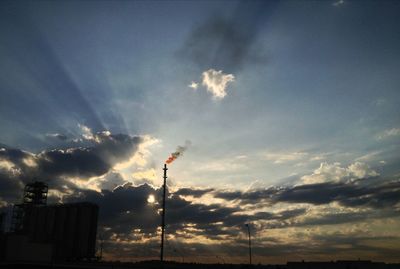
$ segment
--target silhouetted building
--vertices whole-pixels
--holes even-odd
[[[6,216],[7,216],[6,212],[1,212],[0,215],[0,233],[4,232],[5,230],[5,226]]]
[[[5,259],[15,261],[66,261],[92,259],[95,257],[95,248],[97,227],[98,209],[97,205],[90,203],[75,203],[71,204],[29,206],[24,208],[24,215],[22,225],[18,232],[5,235],[6,252]]]
[[[25,187],[23,199],[23,203],[14,206],[12,216],[12,226],[11,233],[2,234],[0,237],[0,249],[2,252],[0,259],[8,261],[38,261],[42,262],[59,261],[87,260],[95,258],[95,248],[97,228],[98,208],[96,204],[84,202],[78,203],[50,205],[46,205],[47,199],[47,185],[40,182],[35,182]]]
[[[3,254],[1,258],[6,261],[19,262],[50,262],[52,259],[52,250],[53,246],[51,244],[47,244],[31,242],[28,236],[21,234],[12,233],[8,233],[3,235],[1,246],[2,244]]]
[[[24,233],[27,234],[31,242],[44,243],[48,243],[53,245],[53,252],[52,256],[54,260],[78,260],[95,258],[95,248],[97,227],[98,209],[97,205],[90,203],[76,203],[74,204],[65,204],[59,205],[31,207],[27,210],[24,225]]]

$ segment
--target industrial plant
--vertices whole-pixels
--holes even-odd
[[[98,212],[98,205],[91,203],[87,203],[47,204],[48,187],[45,183],[36,181],[25,186],[22,203],[14,205],[11,218],[11,225],[9,231],[0,234],[0,261],[11,262],[60,262],[90,260],[95,259],[95,252]],[[5,215],[3,214],[1,218],[1,222],[4,227]]]

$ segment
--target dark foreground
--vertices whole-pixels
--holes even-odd
[[[400,269],[400,264],[388,264],[380,262],[362,261],[311,262],[289,262],[283,265],[251,265],[253,266],[242,264],[209,264],[187,263],[166,262],[163,264],[157,261],[148,261],[144,262],[131,263],[113,262],[102,262],[80,263],[52,264],[28,263],[0,263],[0,268],[28,268],[41,268],[45,269],[49,268],[62,269],[112,269],[116,268],[126,269],[130,268],[137,269],[150,269],[154,268],[171,269],[184,269],[182,268],[205,269],[222,268],[229,269],[244,269],[248,268],[259,269]]]

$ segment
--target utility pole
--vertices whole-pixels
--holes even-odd
[[[249,224],[245,224],[247,228],[248,232],[248,237],[249,253],[249,264],[252,265],[252,259],[251,244],[251,239],[250,226]]]
[[[102,261],[103,253],[103,247],[104,241],[103,234],[100,234],[99,238],[100,236],[100,261]]]
[[[163,194],[162,213],[162,219],[161,230],[162,228],[161,235],[161,244],[160,249],[161,247],[160,256],[160,261],[163,262],[164,258],[164,240],[165,222],[165,208],[166,192],[167,169],[167,164],[164,164],[164,168],[163,169],[164,173],[163,180],[164,178],[163,185]]]

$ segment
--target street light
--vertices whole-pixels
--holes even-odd
[[[252,259],[251,244],[251,239],[250,226],[249,224],[245,224],[247,228],[248,232],[248,237],[249,253],[249,264],[252,265]]]

